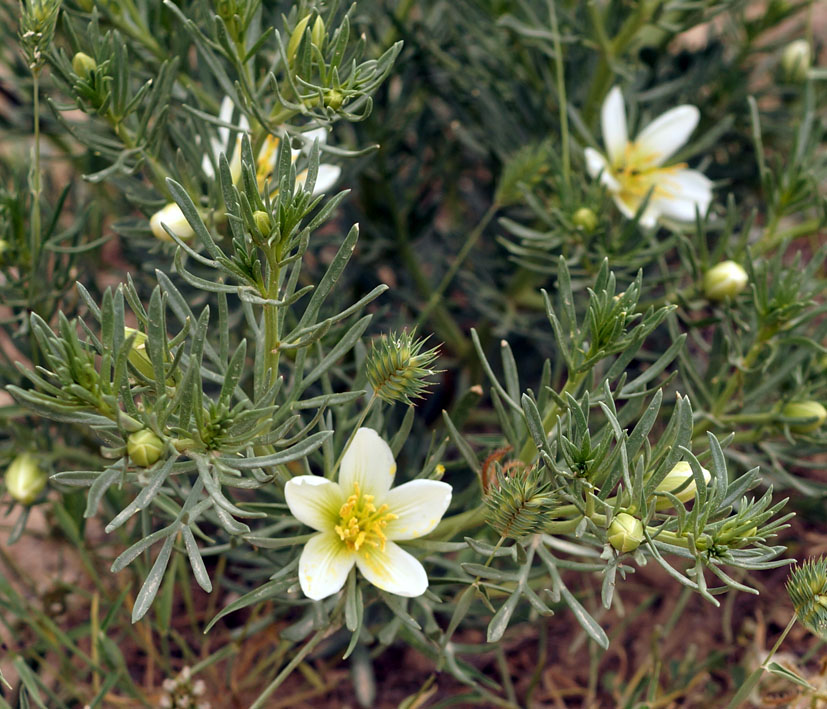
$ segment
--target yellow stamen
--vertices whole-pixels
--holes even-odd
[[[358,483],[354,483],[354,494],[347,499],[340,509],[339,514],[339,524],[333,528],[340,538],[351,551],[359,551],[364,544],[384,551],[387,539],[384,532],[385,527],[389,521],[397,519],[397,515],[388,512],[388,505],[384,504],[377,509],[373,495],[362,495]]]
[[[624,156],[613,165],[613,176],[619,184],[619,197],[632,208],[636,208],[651,190],[652,198],[672,198],[676,195],[670,188],[669,176],[685,168],[686,163],[680,163],[667,166],[659,166],[656,162],[660,156],[656,153],[644,152],[638,144],[631,142],[626,145]]]

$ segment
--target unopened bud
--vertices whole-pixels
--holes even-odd
[[[368,380],[376,396],[388,403],[402,402],[410,406],[413,398],[421,398],[427,390],[429,383],[426,379],[435,373],[431,368],[437,356],[437,348],[422,351],[425,339],[415,339],[408,331],[400,334],[383,335],[375,340],[366,360],[366,371]]]
[[[590,233],[596,229],[599,223],[598,218],[594,211],[587,207],[581,207],[572,215],[572,221],[577,228]]]
[[[812,63],[812,53],[810,45],[806,39],[798,39],[788,44],[785,48],[782,54],[781,64],[784,74],[784,78],[788,81],[794,83],[801,83],[805,81]]]
[[[154,214],[150,219],[150,227],[153,234],[156,238],[163,241],[172,242],[173,240],[164,228],[163,224],[174,233],[179,239],[186,240],[194,237],[194,232],[185,217],[179,206],[174,203],[169,203],[165,207]]]
[[[326,29],[325,24],[321,16],[319,14],[314,23],[311,32],[311,40],[314,46],[315,46],[320,50],[323,48],[326,37]]]
[[[623,553],[631,552],[638,548],[645,538],[643,525],[641,520],[625,512],[622,512],[615,516],[608,530],[607,538],[614,548]]]
[[[744,290],[748,281],[748,276],[745,270],[738,264],[730,260],[719,263],[709,270],[704,277],[704,292],[707,298],[711,300],[721,301],[734,297]]]
[[[553,514],[557,499],[551,491],[548,483],[537,469],[521,468],[517,464],[506,473],[500,470],[484,497],[486,509],[486,521],[501,537],[519,539],[545,530]]]
[[[344,99],[342,92],[335,90],[330,90],[325,93],[325,105],[334,110],[338,110],[341,106]]]
[[[662,481],[656,487],[657,492],[670,492],[683,503],[687,503],[695,498],[697,491],[696,484],[690,464],[684,461],[677,463]],[[656,510],[667,509],[673,505],[667,497],[659,497],[656,504]],[[711,479],[711,474],[707,469],[702,468],[703,478],[707,484]],[[688,480],[687,485],[678,491]]]
[[[802,402],[792,402],[783,407],[781,415],[788,418],[805,419],[813,419],[809,422],[794,424],[789,424],[790,430],[797,433],[810,433],[820,428],[827,418],[827,410],[821,403],[814,401],[806,401]]]
[[[256,226],[263,235],[269,236],[272,228],[272,220],[270,214],[262,210],[258,210],[253,213],[253,219],[256,225]]]
[[[818,559],[811,559],[794,568],[790,575],[786,585],[788,593],[793,604],[798,620],[811,631],[819,634],[824,632],[827,628],[827,561],[823,557]]]
[[[313,14],[308,14],[297,23],[290,37],[287,48],[287,56],[289,61],[292,61],[301,42],[309,22]],[[312,29],[311,31],[311,39],[312,37]]]
[[[83,52],[77,52],[72,59],[72,67],[75,74],[81,78],[85,78],[92,74],[98,66],[94,58]]]
[[[18,502],[25,505],[31,505],[46,486],[47,480],[47,475],[39,466],[35,457],[29,453],[24,453],[17,456],[8,467],[5,476],[6,487],[11,497]]]
[[[159,460],[164,449],[164,445],[160,438],[153,432],[149,429],[143,429],[130,435],[127,440],[127,451],[132,462],[141,467],[149,467]]]
[[[135,336],[128,356],[128,360],[139,372],[150,380],[154,379],[154,372],[151,361],[146,350],[146,344],[147,336],[142,332],[129,327],[124,327],[124,336],[127,338],[133,335]]]

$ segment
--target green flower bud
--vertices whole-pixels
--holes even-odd
[[[805,401],[803,402],[792,402],[786,405],[781,411],[781,415],[788,418],[809,419],[815,419],[811,421],[797,424],[789,424],[790,430],[797,433],[810,433],[820,428],[827,418],[827,410],[821,403],[814,401]]]
[[[94,58],[83,52],[77,52],[72,59],[72,67],[75,74],[81,78],[85,78],[92,74],[98,66]]]
[[[149,467],[159,460],[164,450],[164,445],[160,438],[153,432],[149,429],[145,428],[130,435],[127,440],[127,451],[132,462],[137,465],[143,467]]]
[[[823,557],[818,559],[810,559],[793,569],[786,584],[787,590],[794,607],[796,615],[799,621],[812,632],[819,634],[827,630],[827,561]]]
[[[36,458],[31,453],[24,453],[17,456],[8,467],[5,476],[6,487],[11,497],[18,502],[25,505],[30,505],[34,502],[45,487],[47,482],[47,475],[39,466]]]
[[[194,237],[194,232],[185,217],[179,206],[174,203],[169,203],[165,207],[154,214],[150,219],[150,227],[153,234],[157,239],[169,242],[173,242],[173,240],[162,226],[165,225],[182,240],[186,240]]]
[[[313,14],[308,14],[297,23],[290,37],[287,48],[287,56],[289,61],[292,61],[304,35],[306,28]]]
[[[599,223],[597,215],[589,207],[581,207],[572,215],[572,221],[577,228],[590,233],[596,229]]]
[[[625,512],[622,512],[615,516],[608,530],[607,538],[614,548],[623,553],[631,552],[638,548],[645,538],[643,525],[641,520]]]
[[[125,338],[135,335],[128,357],[128,361],[142,374],[149,379],[154,379],[154,372],[151,361],[146,350],[146,344],[147,336],[142,332],[129,327],[124,327],[124,334]]]
[[[253,219],[256,225],[256,226],[263,235],[269,236],[272,228],[272,220],[270,214],[262,210],[258,210],[253,213]]]
[[[801,83],[805,81],[812,63],[812,53],[811,48],[807,40],[803,39],[798,39],[788,44],[783,51],[781,61],[784,77],[787,81],[794,83]]]
[[[705,294],[708,299],[722,302],[728,298],[733,298],[745,289],[748,281],[748,276],[746,272],[739,264],[728,260],[718,264],[705,273],[703,285]]]
[[[677,463],[662,481],[655,488],[656,492],[668,492],[674,494],[681,502],[686,503],[694,499],[697,491],[695,481],[690,464],[684,461]],[[673,505],[667,497],[659,497],[656,504],[656,510],[667,509]],[[703,479],[708,483],[711,479],[711,474],[707,469],[702,468]],[[688,485],[677,491],[688,480]]]
[[[421,398],[427,390],[428,384],[426,378],[436,373],[430,368],[437,356],[437,348],[422,351],[425,340],[413,338],[410,333],[404,332],[399,335],[384,335],[375,340],[366,360],[367,378],[376,396],[388,403],[400,401],[410,405],[412,398]]]
[[[325,93],[325,105],[334,110],[338,110],[342,105],[344,98],[343,94],[337,90],[330,90]]]
[[[507,474],[500,470],[484,497],[487,524],[504,538],[520,539],[545,530],[558,503],[558,499],[550,490],[549,484],[536,469],[522,470],[513,467]]]

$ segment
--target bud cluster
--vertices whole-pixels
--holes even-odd
[[[543,532],[546,528],[558,499],[551,490],[548,482],[542,479],[539,472],[534,468],[521,470],[514,468],[509,473],[499,469],[484,498],[486,509],[486,523],[503,538],[520,539],[530,535]]]
[[[184,667],[177,677],[165,679],[162,685],[164,692],[159,701],[159,706],[163,709],[211,709],[211,703],[201,698],[206,694],[206,685],[202,679],[193,680],[190,667]]]
[[[793,568],[786,585],[787,590],[794,607],[797,618],[806,627],[814,633],[823,633],[827,628],[827,559],[823,558],[808,560]]]

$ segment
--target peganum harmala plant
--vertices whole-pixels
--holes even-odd
[[[20,25],[34,122],[86,184],[120,243],[129,271],[107,288],[91,263],[101,240],[84,236],[85,212],[60,231],[64,198],[46,206],[38,134],[30,190],[17,186],[2,203],[11,244],[4,272],[16,341],[24,350],[6,386],[18,405],[8,410],[6,490],[22,510],[11,538],[22,536],[30,509],[54,499],[60,526],[84,549],[84,521],[100,517],[119,550],[107,566],[125,586],[104,626],[124,612],[138,627],[171,618],[176,597],[193,609],[192,578],[210,596],[209,613],[191,625],[214,634],[248,613],[254,621],[195,664],[199,673],[219,664],[263,626],[280,625],[278,657],[249,704],[260,708],[313,653],[336,653],[363,673],[396,640],[409,645],[466,688],[469,701],[511,707],[522,703],[508,677],[502,641],[511,625],[571,613],[595,648],[609,648],[604,614],[621,606],[626,578],[649,562],[716,607],[725,592],[756,593],[748,574],[787,564],[778,536],[790,518],[758,469],[768,463],[785,484],[808,489],[782,465],[824,448],[823,249],[792,259],[789,244],[803,228],[783,221],[805,212],[809,231],[820,225],[824,209],[812,184],[825,166],[817,154],[816,88],[807,83],[791,161],[772,166],[766,159],[757,103],[747,104],[767,218],[757,237],[735,194],[723,204],[708,161],[684,168],[734,124],[712,129],[695,106],[670,104],[689,84],[659,90],[631,81],[625,105],[619,86],[634,73],[633,47],[666,45],[666,38],[726,10],[701,3],[695,12],[655,1],[632,11],[618,2],[588,11],[574,3],[521,3],[504,14],[482,2],[452,27],[434,27],[442,3],[339,7],[337,3],[184,2],[26,2]],[[444,270],[430,251],[411,248],[411,190],[397,197],[398,181],[419,179],[399,141],[420,140],[420,131],[382,124],[395,154],[370,148],[374,101],[384,113],[412,79],[398,36],[413,39],[418,62],[438,64],[436,96],[465,122],[455,126],[478,159],[506,122],[515,129],[494,151],[502,161],[483,217],[452,243],[457,258]],[[127,666],[91,628],[93,693],[50,690],[59,701],[103,706],[107,692],[157,701],[137,687]],[[489,111],[499,81],[487,64],[500,60],[512,73],[509,91],[525,98],[532,118]],[[640,142],[662,120],[684,117],[679,137],[653,163]],[[494,226],[506,254],[483,278],[465,269]],[[48,684],[33,675],[47,638],[15,662],[25,695],[36,699]],[[388,227],[398,241],[401,273],[373,272]],[[371,200],[382,201],[361,236],[347,192],[326,196],[338,183],[361,187],[355,201],[370,214]],[[659,189],[679,172],[703,188],[668,205]],[[469,71],[437,45],[469,24],[480,46],[455,45]],[[454,155],[421,147],[414,159],[440,159],[443,181],[451,183]],[[500,682],[481,671],[472,656],[493,650],[500,663]],[[587,54],[595,72],[588,87],[574,87],[570,73]],[[167,680],[182,669],[165,646]],[[432,693],[432,678],[408,702],[412,707]],[[456,279],[473,297],[448,299]],[[18,614],[22,606],[10,589],[0,589]],[[436,142],[440,117],[422,131]],[[425,346],[431,326],[444,346]],[[600,42],[576,41],[591,26]],[[88,260],[73,290],[76,259]],[[700,137],[675,156],[698,124]],[[116,677],[102,690],[102,669]],[[442,418],[425,408],[437,398]],[[173,638],[185,657],[189,640]],[[359,701],[373,703],[369,685]]]

